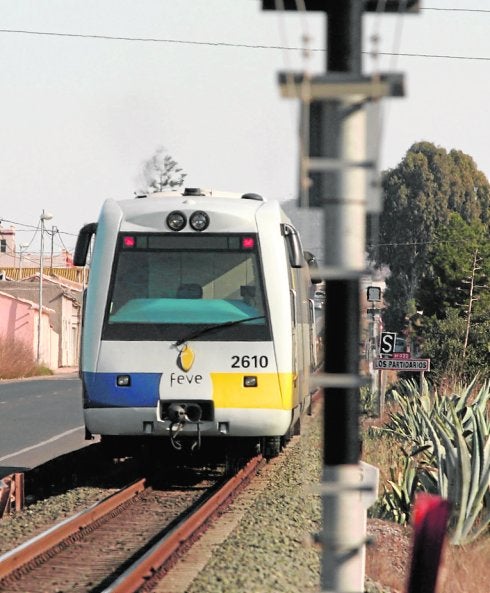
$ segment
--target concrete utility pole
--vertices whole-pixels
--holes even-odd
[[[418,10],[418,0],[263,0],[263,9],[323,11],[327,14],[327,75],[305,79],[302,74],[280,74],[280,84],[284,97],[304,98],[304,87],[307,83],[311,102],[309,113],[310,126],[309,143],[313,156],[306,156],[300,170],[308,172],[313,185],[308,190],[310,206],[322,206],[324,213],[324,255],[325,267],[315,271],[315,276],[326,280],[325,353],[325,369],[316,382],[324,388],[324,467],[321,492],[323,500],[323,530],[320,536],[323,552],[321,582],[322,590],[327,593],[361,593],[364,589],[364,568],[366,509],[376,498],[377,471],[360,461],[359,414],[359,389],[363,381],[359,373],[360,303],[360,280],[365,268],[365,237],[367,205],[367,173],[373,165],[367,157],[367,138],[366,103],[388,95],[403,96],[403,81],[401,75],[379,75],[375,78],[361,76],[362,14],[366,11],[406,12]],[[301,178],[300,186],[307,186]]]

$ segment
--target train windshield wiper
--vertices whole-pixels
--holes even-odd
[[[260,316],[252,317],[215,324],[208,326],[191,333],[183,338],[176,341],[173,346],[177,347],[188,341],[196,338],[208,332],[221,329],[222,328],[229,327],[250,321],[265,319],[265,314]]]

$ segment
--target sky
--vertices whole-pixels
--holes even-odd
[[[298,195],[298,101],[281,97],[276,77],[280,71],[306,71],[313,75],[325,72],[325,15],[263,12],[260,0],[0,0],[1,103],[0,116],[0,218],[4,227],[15,223],[18,243],[30,243],[34,252],[37,239],[34,231],[44,210],[54,216],[45,225],[58,227],[60,240],[71,250],[81,226],[96,219],[105,198],[126,199],[140,189],[142,165],[162,145],[187,173],[185,186],[260,193],[269,199],[290,200]],[[421,0],[422,11],[415,15],[367,15],[363,20],[363,72],[401,72],[405,75],[406,97],[383,99],[379,149],[380,170],[396,167],[412,144],[425,139],[448,150],[459,149],[473,157],[477,165],[490,179],[490,153],[488,149],[490,82],[490,0]],[[306,59],[300,50],[305,33],[310,39],[311,57]],[[386,55],[371,58],[373,34],[379,36],[378,50]]]

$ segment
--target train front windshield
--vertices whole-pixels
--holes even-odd
[[[118,247],[115,259],[103,332],[103,340],[180,340],[191,334],[200,340],[230,340],[253,341],[270,339],[270,330],[258,251],[258,237],[254,234],[241,235],[123,234],[118,237]]]

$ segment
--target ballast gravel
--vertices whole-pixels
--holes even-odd
[[[213,551],[211,559],[194,580],[187,593],[277,593],[319,591],[320,553],[312,543],[311,536],[320,529],[321,511],[320,500],[315,491],[321,476],[320,413],[309,422],[308,430],[298,439],[294,439],[280,456],[270,463],[275,467],[267,469],[264,486],[249,506],[239,524],[226,541]]]
[[[316,415],[309,419],[301,437],[292,441],[279,457],[270,462],[272,471],[267,471],[266,482],[260,493],[254,498],[235,529],[225,542],[212,549],[211,558],[186,589],[184,593],[311,593],[320,591],[321,549],[313,543],[313,535],[321,531],[321,500],[318,491],[322,469],[322,433],[321,412],[317,411]],[[365,593],[389,593],[391,592],[366,578]],[[163,587],[162,592],[169,593]]]
[[[238,524],[224,541],[210,550],[210,558],[185,588],[186,593],[311,593],[319,591],[321,550],[313,544],[311,536],[321,530],[321,503],[316,488],[320,481],[322,458],[321,413],[317,413],[308,421],[301,438],[294,438],[281,455],[270,463],[262,478],[266,482],[248,504]],[[32,537],[46,526],[73,514],[110,493],[105,489],[84,487],[31,505],[23,513],[0,519],[0,555]],[[367,583],[366,593],[381,593],[388,591],[373,583]]]

